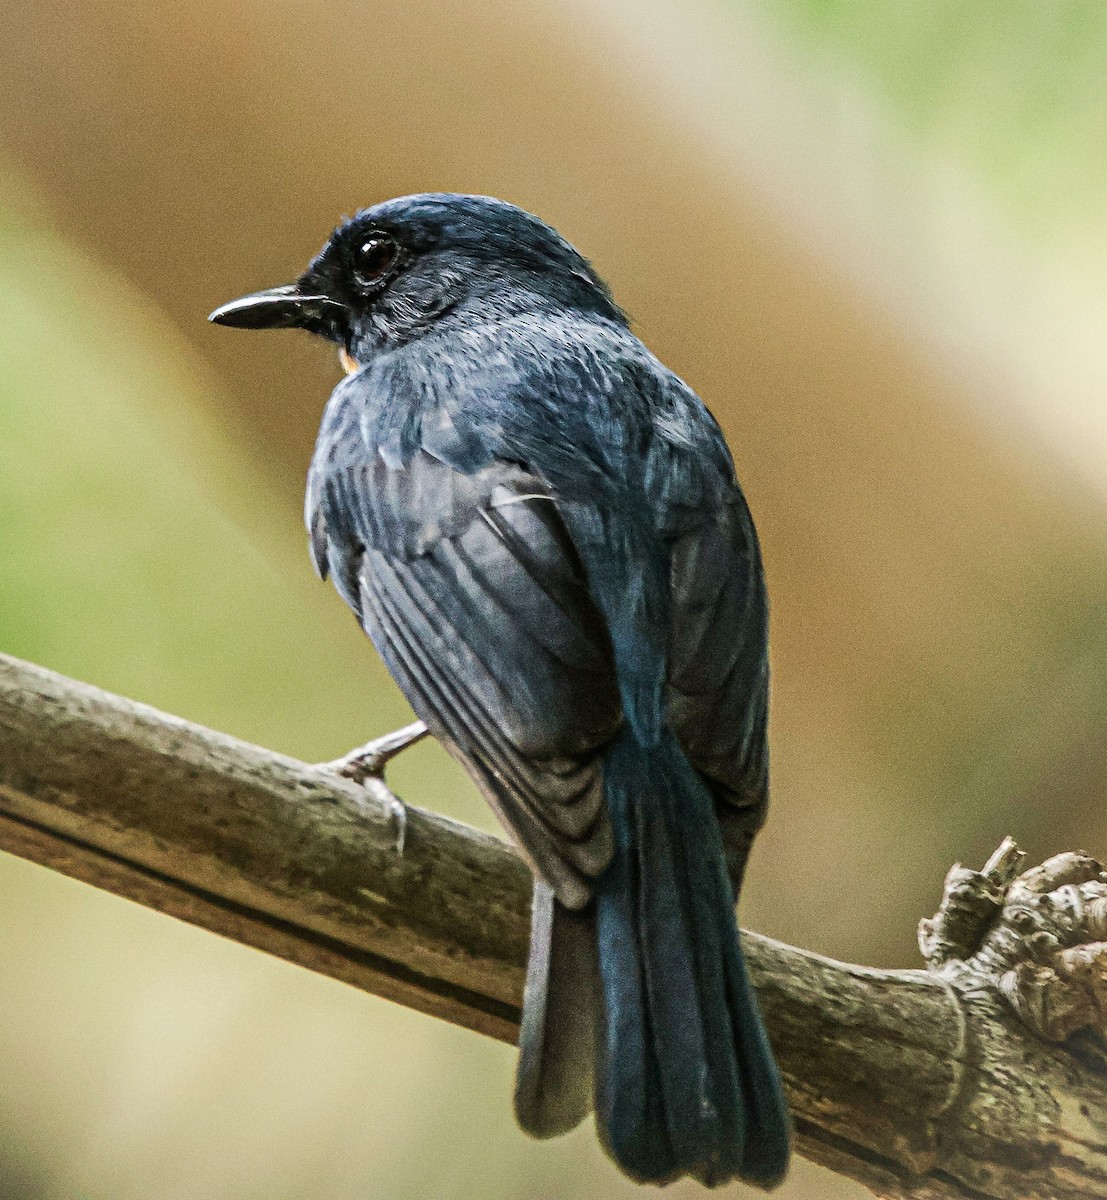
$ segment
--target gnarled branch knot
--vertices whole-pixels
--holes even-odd
[[[956,864],[947,875],[942,902],[936,915],[919,923],[919,946],[930,970],[996,989],[1023,1023],[1044,1040],[1061,1043],[1084,1029],[1107,1045],[1107,873],[1099,862],[1081,852],[1062,853],[1017,876],[1024,855],[1008,837],[980,873]]]

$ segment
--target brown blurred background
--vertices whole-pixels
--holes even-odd
[[[428,189],[491,192],[540,213],[594,259],[650,346],[696,387],[724,423],[762,532],[774,605],[774,812],[756,852],[742,913],[745,925],[851,961],[914,966],[913,930],[955,858],[978,864],[1009,831],[1036,857],[1074,846],[1106,852],[1107,608],[1107,225],[1107,13],[1096,3],[803,0],[491,0],[478,4],[223,1],[141,7],[116,0],[8,0],[0,37],[0,648],[308,760],[328,758],[406,718],[402,702],[336,597],[312,578],[300,525],[302,482],[321,408],[339,372],[330,352],[306,339],[245,337],[204,324],[217,302],[294,276],[344,213],[394,194]],[[583,1132],[549,1146],[526,1142],[509,1119],[511,1051],[11,859],[0,860],[0,1196],[5,1200],[546,1200],[633,1195]],[[439,750],[427,746],[400,761],[393,778],[407,798],[491,829],[492,819]],[[783,1197],[857,1196],[857,1189],[799,1162]]]

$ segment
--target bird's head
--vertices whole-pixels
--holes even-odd
[[[538,314],[567,309],[619,321],[625,318],[588,262],[553,229],[534,216],[510,204],[488,197],[451,194],[423,194],[392,199],[359,213],[340,225],[296,283],[248,295],[217,308],[208,319],[219,324],[255,329],[297,327],[336,342],[347,370],[357,369],[377,353],[416,338],[449,321],[459,323],[529,312]]]

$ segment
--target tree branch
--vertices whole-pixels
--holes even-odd
[[[504,842],[411,807],[404,853],[398,856],[389,811],[348,780],[0,655],[0,848],[395,1001],[506,1041],[516,1038],[527,942],[528,871]],[[1016,1200],[1107,1197],[1107,1057],[1105,1053],[1107,888],[1100,866],[1084,856],[1066,854],[1014,880],[1018,851],[1005,844],[983,872],[951,870],[941,910],[919,932],[929,971],[882,971],[841,964],[747,932],[747,955],[793,1108],[800,1152],[890,1197]]]

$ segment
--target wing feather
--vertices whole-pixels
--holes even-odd
[[[576,553],[544,481],[515,464],[495,460],[467,473],[420,449],[401,466],[372,453],[357,429],[363,452],[355,456],[332,435],[327,442],[331,454],[312,465],[317,509],[309,514],[314,537],[326,537],[326,566],[420,717],[462,761],[534,866],[567,905],[579,908],[591,895],[591,882],[611,858],[611,831],[603,798],[601,756],[622,718],[606,629],[588,593]]]
[[[670,718],[688,758],[713,789],[733,883],[739,888],[750,843],[764,819],[768,797],[767,715],[769,692],[767,604],[757,541],[745,504],[735,486],[733,497],[703,514],[699,523],[675,540],[672,561],[672,616],[667,700]]]

